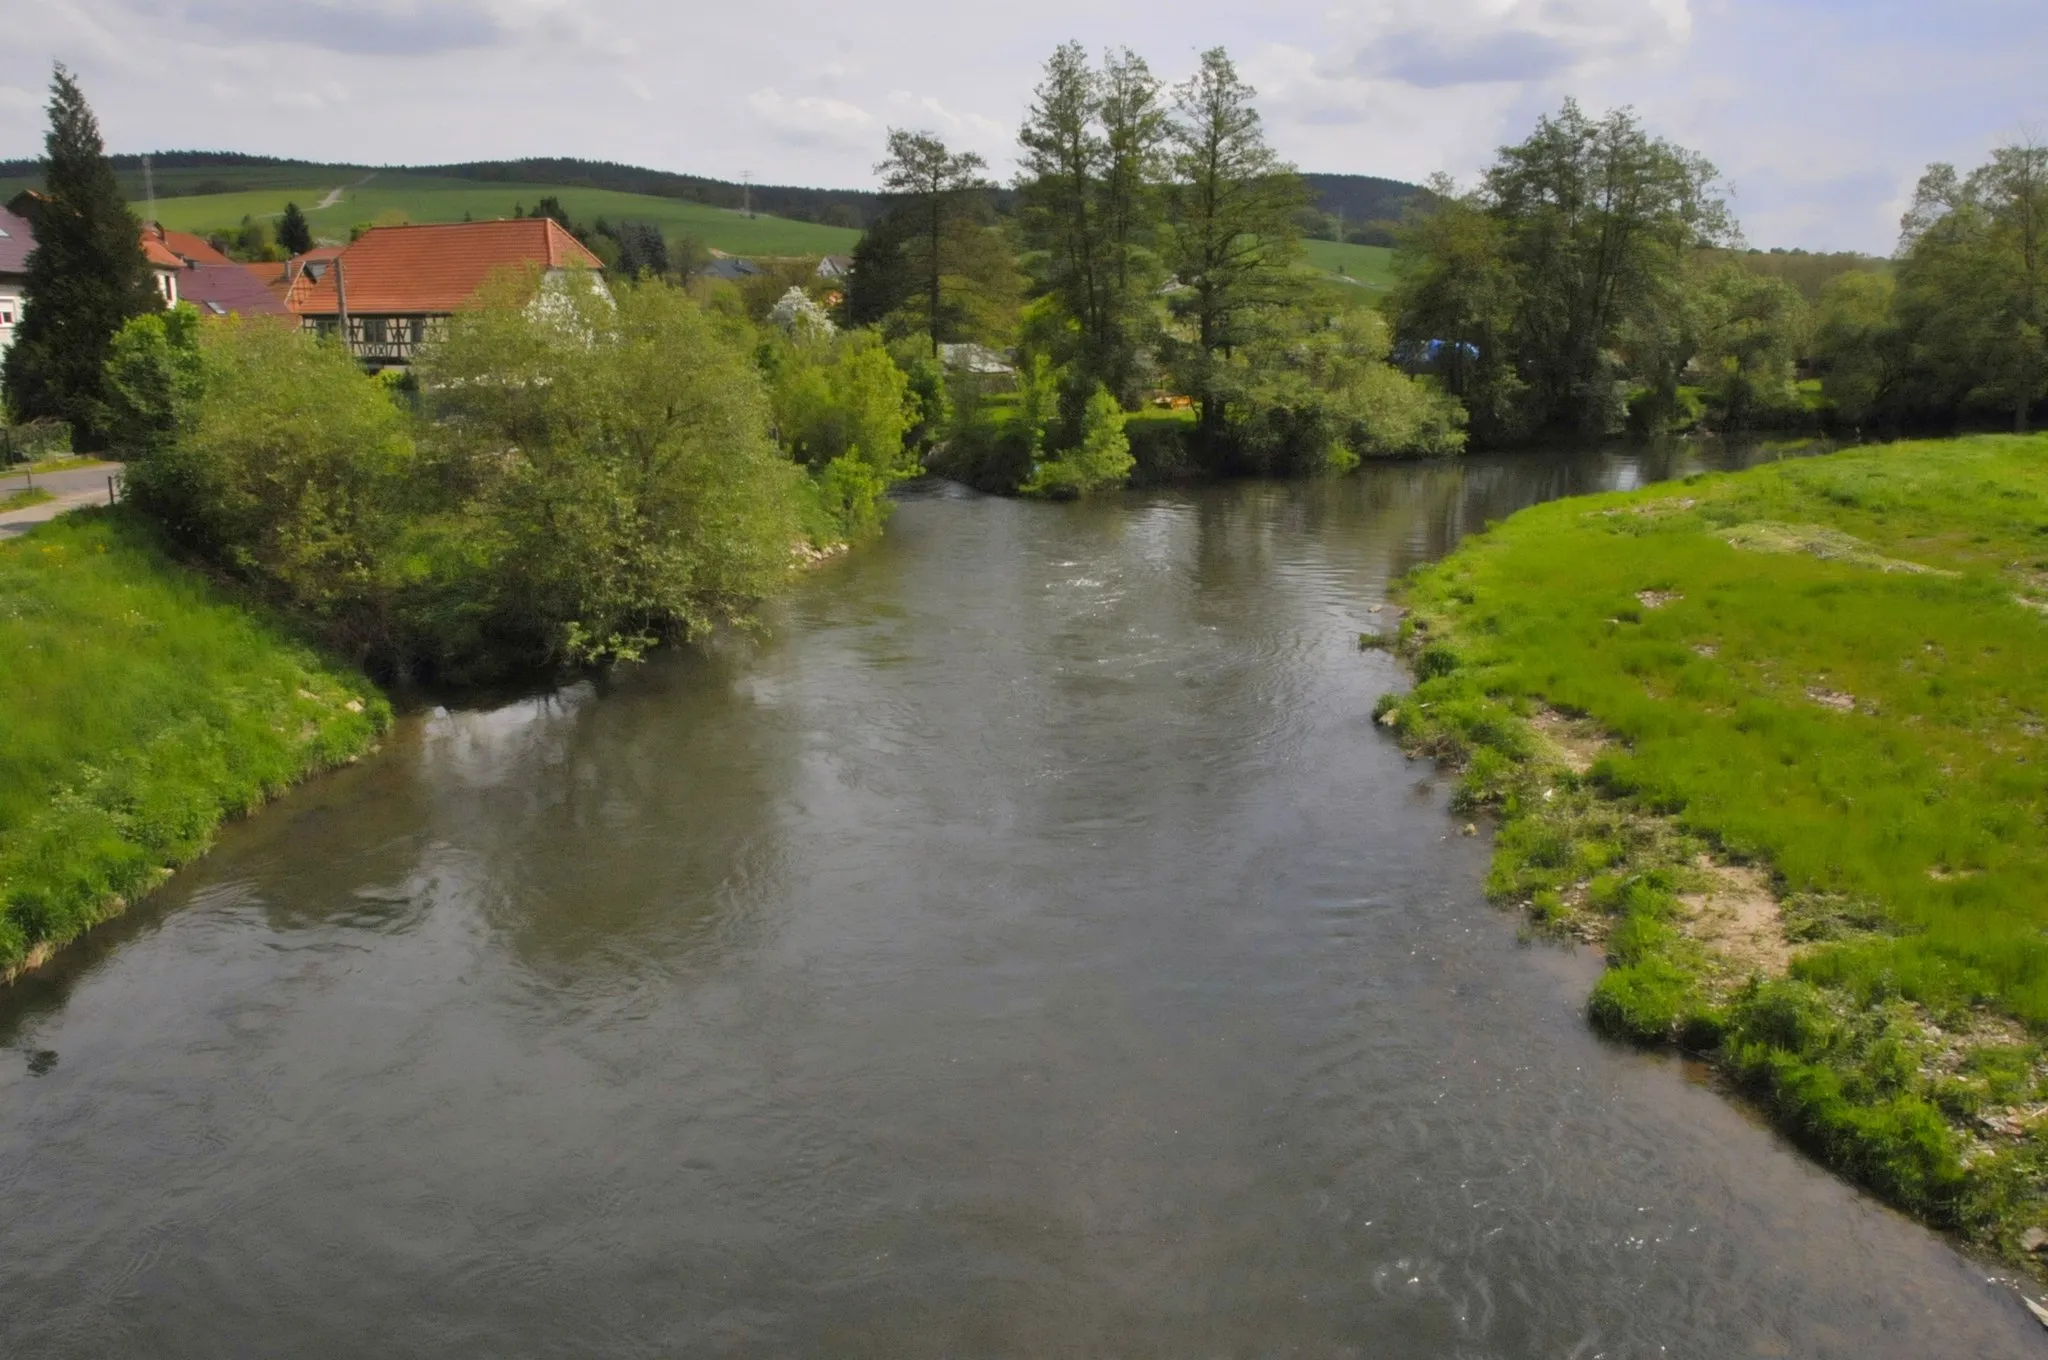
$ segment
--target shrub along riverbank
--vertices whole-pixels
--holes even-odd
[[[0,545],[0,826],[0,980],[36,963],[203,851],[223,820],[246,812],[309,773],[347,761],[367,750],[390,719],[389,706],[362,677],[334,665],[159,551],[151,528],[130,512],[75,514]]]
[[[1410,578],[1398,645],[1415,661],[1416,688],[1382,700],[1378,717],[1411,750],[1462,771],[1457,806],[1497,808],[1501,819],[1488,892],[1544,929],[1600,943],[1610,963],[1589,1004],[1594,1023],[1614,1035],[1707,1053],[1817,1156],[1919,1216],[2021,1260],[2048,1216],[2048,898],[2048,550],[2048,438],[1984,438],[1864,449],[1630,493],[1561,501],[1522,512]]]

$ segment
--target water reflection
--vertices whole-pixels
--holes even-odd
[[[1516,945],[1513,924],[1480,900],[1487,846],[1450,833],[1439,791],[1371,729],[1372,698],[1402,680],[1391,658],[1354,646],[1390,576],[1528,499],[1691,467],[1598,452],[1574,457],[1379,466],[1340,482],[1140,492],[1117,504],[1036,507],[936,489],[911,498],[883,543],[807,583],[760,641],[664,658],[600,686],[408,721],[382,756],[287,798],[51,979],[0,1003],[13,1058],[0,1066],[0,1355],[1066,1354],[2019,1356],[2033,1350],[2032,1324],[1947,1247],[1812,1169],[1672,1065],[1600,1046],[1581,1020],[1592,959]]]

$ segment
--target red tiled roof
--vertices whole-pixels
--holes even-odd
[[[282,291],[290,264],[284,261],[258,261],[244,263],[241,267],[254,277],[258,282],[274,291]]]
[[[532,218],[483,222],[373,228],[338,254],[350,313],[368,315],[430,315],[451,313],[467,305],[496,270],[524,267],[602,269],[602,262],[549,218]],[[337,313],[336,269],[328,268],[318,278],[296,277],[287,303],[294,312],[319,315]]]
[[[168,230],[152,223],[146,223],[144,229],[146,235],[159,241],[173,254],[179,257],[188,264],[218,266],[232,265],[234,261],[210,245],[203,237],[190,233]]]
[[[141,240],[142,251],[153,268],[170,270],[182,270],[185,266],[184,261],[146,231]]]

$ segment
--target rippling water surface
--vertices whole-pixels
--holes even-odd
[[[1593,455],[1373,468],[1339,483],[1224,487],[1050,508],[930,490],[903,505],[884,543],[810,580],[763,644],[733,644],[485,711],[435,712],[405,722],[379,757],[302,790],[243,826],[154,900],[0,1003],[0,1356],[1786,1356],[2037,1356],[2040,1332],[1980,1267],[1807,1165],[1678,1065],[1603,1045],[1580,1018],[1593,960],[1516,941],[1516,923],[1481,900],[1486,840],[1459,838],[1440,784],[1372,730],[1373,698],[1403,681],[1388,657],[1354,648],[1392,576],[1531,500],[1689,470],[1669,459]]]

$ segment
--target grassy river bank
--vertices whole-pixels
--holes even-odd
[[[2017,1260],[2037,1260],[2048,1156],[2048,751],[2048,437],[1988,437],[1863,449],[1625,493],[1555,502],[1519,513],[1410,577],[1398,639],[1418,678],[1411,693],[1383,698],[1378,717],[1410,750],[1462,771],[1456,804],[1500,816],[1489,893],[1527,914],[1534,928],[1598,944],[1610,964],[1588,1003],[1593,1022],[1615,1036],[1707,1054],[1805,1148],[1899,1206]]]
[[[361,676],[334,665],[159,551],[147,526],[129,514],[96,513],[70,515],[0,546],[0,829],[0,981],[32,966],[203,851],[223,820],[245,813],[308,774],[352,759],[368,749],[390,718],[389,706]]]

